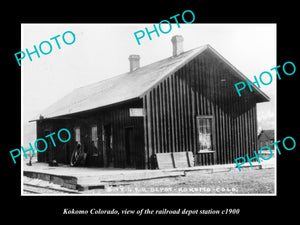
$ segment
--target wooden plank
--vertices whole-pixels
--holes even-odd
[[[185,112],[185,126],[186,134],[185,138],[186,142],[186,147],[185,151],[189,151],[190,145],[190,131],[189,116],[190,112],[188,90],[188,73],[186,67],[182,68],[183,73],[184,77],[183,75],[184,87],[183,85],[184,91],[184,96],[185,108],[184,106]]]
[[[257,149],[258,145],[257,147],[257,129],[256,124],[257,122],[255,117],[256,111],[256,104],[254,101],[253,106],[251,110],[252,125],[252,129],[253,133],[252,131],[253,135],[252,133],[253,138],[252,143],[253,141],[252,145],[252,149]]]
[[[171,115],[171,108],[170,91],[170,87],[169,83],[170,77],[168,77],[165,81],[166,99],[166,105],[165,103],[166,111],[166,117],[167,127],[166,125],[167,131],[166,129],[168,143],[168,147],[167,151],[169,152],[173,152],[172,138],[172,134],[171,132],[172,128]]]
[[[240,120],[241,140],[242,152],[242,156],[245,156],[247,154],[246,151],[245,147],[244,134],[244,126],[243,113],[242,104],[240,104]]]
[[[230,143],[231,135],[230,131],[231,129],[229,122],[229,117],[227,112],[225,110],[225,119],[227,131],[226,133],[227,135],[226,139],[227,151],[227,163],[231,163],[232,156],[231,155],[231,147]]]
[[[187,125],[188,133],[188,149],[185,151],[192,151],[193,147],[193,142],[192,133],[193,129],[192,120],[192,113],[193,115],[192,109],[191,92],[191,73],[190,69],[187,69],[185,70],[187,79],[186,81],[187,97],[187,106],[188,104],[187,111],[187,121],[188,127]],[[189,64],[190,66],[187,68],[190,68],[191,67],[190,62]]]
[[[222,148],[221,151],[223,152],[222,157],[223,164],[228,162],[229,155],[228,154],[228,147],[227,143],[228,137],[228,130],[227,126],[226,115],[224,111],[224,109],[228,103],[226,101],[226,96],[227,90],[223,90],[221,86],[220,89],[219,96],[220,100],[220,109],[219,114],[220,112],[220,117],[221,121],[220,121],[222,128],[220,133],[222,142],[221,143]]]
[[[224,92],[219,96],[221,96],[220,105],[220,112],[222,127],[221,133],[222,139],[222,145],[223,159],[224,163],[227,163],[228,161],[228,148],[227,144],[228,134],[226,118],[226,113],[225,115],[224,108],[225,108],[227,103],[225,102],[226,98],[226,91],[223,91],[221,88],[221,92]]]
[[[160,91],[159,87],[156,88],[155,103],[156,107],[155,111],[156,121],[156,130],[157,148],[157,152],[162,152],[162,147],[161,130],[161,124],[162,118],[160,116],[160,112],[161,108],[159,94],[160,96]]]
[[[160,169],[180,168],[193,167],[194,165],[194,160],[193,153],[190,151],[186,152],[182,152],[164,153],[157,153],[156,156],[158,167]]]
[[[249,108],[247,112],[248,128],[248,152],[253,152],[255,150],[257,149],[253,149],[252,144],[252,131],[251,116],[251,112],[252,104]],[[249,103],[251,104],[251,102]]]
[[[179,147],[178,134],[179,130],[178,125],[178,109],[177,98],[176,91],[177,93],[176,84],[176,76],[174,73],[171,77],[172,88],[173,102],[173,114],[174,128],[173,126],[174,132],[174,139],[173,139],[175,144],[174,149],[175,152],[178,152]]]
[[[189,167],[188,157],[187,156],[187,152],[175,152],[174,154],[173,152],[174,163],[176,168],[180,168]]]
[[[253,141],[252,136],[253,132],[251,131],[253,131],[252,124],[252,118],[251,114],[252,108],[252,103],[250,100],[249,104],[250,104],[249,110],[247,112],[248,127],[249,133],[248,141],[249,143],[249,147],[248,152],[252,152],[257,149],[253,149]]]
[[[253,129],[255,133],[254,145],[254,149],[257,149],[258,148],[257,143],[258,140],[257,139],[256,130],[257,132],[257,111],[256,107],[257,109],[256,103],[253,108],[254,116],[254,121],[253,119],[254,123],[254,129]]]
[[[227,106],[229,106],[229,99],[233,99],[233,96],[231,94],[232,89],[230,89],[229,91],[228,89],[227,100],[226,98],[227,102],[226,110],[227,120],[228,132],[229,142],[228,140],[229,148],[229,163],[233,163],[234,158],[233,153],[233,145],[232,140],[233,136],[232,131],[233,129],[231,125],[231,109]]]
[[[233,99],[232,103],[231,104],[230,111],[231,117],[231,121],[232,139],[232,156],[233,161],[232,161],[233,163],[235,158],[236,160],[237,156],[237,143],[236,132],[235,118],[236,112],[235,107],[235,103],[237,100],[234,95],[234,89],[231,89],[231,99]],[[229,73],[227,70],[227,75],[228,77]]]
[[[124,163],[126,160],[125,147],[124,142],[125,142],[124,138],[120,138],[122,137],[125,137],[124,132],[124,126],[125,118],[130,115],[128,110],[120,109],[114,113],[114,121],[119,121],[121,122],[117,124],[113,124],[112,122],[112,128],[113,142],[115,155],[114,160],[114,167],[126,167],[125,163]]]
[[[157,161],[158,169],[167,169],[174,168],[174,164],[172,154],[170,153],[157,153],[156,156]]]
[[[240,157],[243,156],[245,156],[244,145],[243,140],[243,136],[242,121],[242,115],[241,104],[238,104],[238,108],[239,112],[238,120],[239,124],[238,122],[239,132],[239,140],[240,138],[239,142],[240,146],[239,145],[240,151]]]
[[[219,90],[219,89],[216,84],[218,84],[219,83],[216,78],[216,76],[212,76],[213,78],[213,83],[212,87],[213,99],[212,112],[213,117],[212,122],[212,132],[213,136],[212,139],[213,145],[213,149],[215,152],[213,153],[212,160],[213,160],[211,164],[216,164],[217,158],[217,146],[216,142],[217,137],[216,132],[216,116],[217,98],[217,93]],[[216,75],[219,75],[218,71],[215,68],[213,73]]]
[[[234,159],[238,158],[239,157],[238,148],[238,133],[237,126],[236,109],[233,113],[233,126],[234,130],[233,128],[234,136]],[[234,107],[235,109],[235,104]]]
[[[224,109],[226,106],[225,97],[226,99],[226,90],[225,92],[222,96],[222,114],[223,130],[223,135],[222,133],[223,138],[224,152],[225,160],[224,158],[225,164],[227,164],[229,159],[228,138],[228,133],[227,118],[226,114],[224,110]]]
[[[171,78],[169,79],[170,97],[170,118],[171,122],[170,124],[171,132],[172,148],[171,147],[172,152],[176,152],[176,147],[175,130],[175,115],[174,104],[174,95],[173,84],[174,74],[168,78]]]
[[[168,149],[169,145],[168,147],[168,135],[167,131],[168,127],[167,114],[167,108],[166,97],[166,93],[165,80],[164,80],[161,85],[162,87],[162,93],[163,109],[163,132],[164,138],[165,148],[164,152],[169,152]]]
[[[202,104],[203,106],[202,100],[200,86],[200,78],[198,78],[202,75],[199,66],[199,57],[197,57],[197,59],[195,62],[195,78],[196,88],[195,95],[196,103],[195,101],[196,112],[196,116],[202,115],[201,111],[202,109]],[[198,157],[197,154],[197,153],[199,149],[199,144],[198,131],[197,120],[195,117],[195,133],[196,147],[194,155],[195,155],[196,159],[196,165],[200,165],[201,164],[199,155]]]
[[[151,160],[150,160],[153,155],[152,138],[152,134],[151,127],[152,129],[151,122],[151,110],[150,97],[150,93],[147,93],[146,96],[147,112],[146,110],[147,124],[147,131],[148,139],[147,137],[148,143],[148,153],[149,159],[148,163],[151,168],[152,164],[151,166]]]
[[[186,120],[187,116],[186,109],[187,109],[186,95],[185,83],[183,78],[184,74],[183,75],[182,70],[180,70],[181,72],[181,76],[180,82],[181,80],[181,84],[182,106],[182,114],[183,128],[182,126],[183,132],[183,141],[184,145],[183,150],[186,151],[188,147],[187,142],[188,141],[187,134],[187,122]]]
[[[199,81],[199,89],[201,104],[200,111],[200,115],[206,115],[206,108],[205,93],[205,86],[204,79],[203,79],[205,75],[204,72],[205,74],[204,68],[203,57],[201,57],[201,59],[198,64],[199,71],[200,71]]]
[[[222,164],[226,163],[224,162],[225,156],[224,146],[223,133],[223,128],[224,130],[222,119],[222,112],[221,107],[222,106],[218,107],[219,123],[219,132],[220,148],[220,156],[221,164]]]
[[[208,106],[207,91],[207,87],[204,88],[203,98],[204,102],[202,103],[204,103],[203,108],[204,106],[203,111],[203,115],[209,115],[208,110],[209,104]],[[202,81],[205,82],[205,86],[207,86],[206,82],[208,81],[205,81],[206,77],[204,77],[203,76]]]
[[[205,76],[207,87],[207,98],[208,102],[206,103],[208,104],[207,106],[208,112],[207,110],[207,115],[212,115],[211,108],[211,97],[212,93],[211,88],[213,85],[211,85],[212,77],[215,75],[212,73],[212,69],[213,69],[210,65],[210,61],[209,59],[205,59],[205,72],[206,78]]]
[[[105,136],[104,125],[102,122],[102,141],[103,145],[102,143],[103,155],[103,166],[106,167],[107,167],[107,155],[105,143]]]
[[[257,139],[257,130],[254,130],[254,123],[257,121],[254,121],[253,113],[253,109],[255,105],[256,104],[252,102],[252,105],[250,111],[250,117],[251,125],[250,123],[251,129],[251,151],[258,150],[260,149],[255,148],[254,143],[255,143],[255,139]]]
[[[238,114],[238,107],[236,103],[235,107],[235,111],[234,112],[235,116],[235,120],[234,124],[235,128],[236,146],[236,158],[241,157],[240,153],[239,132]]]
[[[179,113],[180,128],[179,126],[180,132],[180,138],[179,138],[181,143],[180,150],[181,151],[185,151],[184,134],[184,122],[183,117],[184,119],[183,109],[183,105],[182,88],[182,84],[180,76],[181,74],[179,70],[178,73],[178,80],[177,78],[179,91],[178,93],[179,95],[179,109],[180,115]]]
[[[192,151],[194,155],[196,153],[197,145],[197,134],[196,123],[196,119],[195,102],[195,94],[193,90],[192,95],[192,113],[191,120],[192,128],[191,126],[192,131],[191,135],[192,141],[191,146],[192,146],[190,150],[191,151]]]
[[[242,110],[241,115],[241,120],[242,136],[243,152],[243,156],[245,156],[247,154],[246,139],[245,121],[245,117],[244,113],[245,113],[244,105],[242,103],[241,105]]]
[[[257,150],[253,148],[253,132],[252,121],[253,123],[252,118],[252,103],[251,106],[248,112],[248,115],[247,119],[248,117],[249,129],[249,151],[252,152],[255,150]]]
[[[194,64],[195,68],[195,82],[196,86],[195,91],[196,89],[195,93],[195,97],[196,101],[195,100],[196,112],[196,116],[199,115],[200,115],[201,102],[200,95],[200,90],[199,86],[200,86],[199,76],[201,75],[200,70],[198,66],[199,57],[197,57],[197,59]]]
[[[192,80],[190,85],[191,91],[191,98],[192,114],[191,118],[192,130],[192,149],[189,150],[193,152],[194,155],[196,153],[197,145],[196,140],[197,142],[197,137],[196,120],[196,107],[195,98],[196,84],[194,87],[195,81],[195,63],[196,62],[192,61],[191,66],[191,70],[190,72],[193,79]]]
[[[219,98],[219,103],[220,104],[216,105],[216,125],[217,123],[216,132],[218,133],[216,133],[218,145],[217,153],[218,163],[221,164],[223,163],[223,151],[224,153],[222,139],[221,135],[222,135],[221,118],[220,111],[221,113],[221,106],[220,102],[221,100]],[[219,84],[218,86],[218,94],[220,97],[221,93],[221,88]]]
[[[217,113],[218,115],[218,119],[219,129],[218,127],[219,133],[218,132],[219,140],[219,149],[218,150],[220,154],[218,157],[219,157],[222,164],[225,163],[226,163],[227,148],[226,143],[226,125],[224,119],[224,114],[223,109],[225,104],[224,100],[225,94],[223,88],[222,90],[222,85],[219,80],[218,83],[218,109]]]
[[[203,85],[202,80],[203,73],[202,64],[202,59],[198,61],[197,62],[197,66],[199,73],[198,80],[197,84],[198,82],[198,94],[200,102],[200,106],[198,111],[198,115],[203,115],[205,114],[204,109],[205,107],[203,95],[204,94],[203,90],[204,89],[200,86]]]
[[[244,109],[243,110],[243,115],[242,113],[243,120],[244,136],[245,154],[248,154],[248,133],[247,126],[246,113],[247,113],[245,105],[243,105]]]
[[[209,80],[207,74],[207,63],[206,58],[203,58],[203,72],[202,81],[204,85],[204,96],[202,96],[206,99],[205,100],[204,115],[210,115],[209,110],[209,103],[207,98],[209,90],[208,88],[209,88],[208,82]]]
[[[148,146],[149,146],[148,142],[148,138],[147,119],[148,118],[147,111],[147,100],[146,96],[143,96],[143,109],[145,113],[145,117],[144,115],[143,120],[144,138],[144,157],[145,165],[145,169],[150,169],[149,158],[149,151]]]
[[[237,153],[238,157],[244,157],[244,155],[242,153],[241,137],[240,120],[240,108],[237,103],[236,108],[236,114],[237,112],[236,120],[237,136]]]
[[[188,151],[187,154],[189,165],[191,167],[195,166],[195,162],[194,155],[192,151]]]
[[[233,145],[232,140],[233,136],[232,131],[231,120],[231,116],[227,115],[228,126],[229,134],[229,148],[230,158],[229,163],[233,163],[234,162],[233,159],[234,161],[233,150]]]
[[[251,149],[254,151],[256,149],[254,145],[255,140],[257,136],[256,131],[255,129],[254,131],[254,124],[255,120],[254,122],[253,110],[255,103],[254,104],[252,99],[252,106],[250,112],[251,129]]]
[[[180,124],[180,106],[179,102],[180,102],[179,98],[178,77],[178,73],[177,71],[174,75],[174,88],[175,112],[175,117],[176,131],[175,136],[176,134],[176,144],[177,144],[176,148],[176,152],[179,151],[180,151],[181,147],[180,148],[181,143],[180,138],[180,133],[181,129]]]
[[[161,143],[161,151],[160,151],[161,153],[165,152],[165,148],[164,133],[164,126],[163,119],[164,121],[163,114],[163,97],[162,88],[162,84],[160,83],[159,87],[158,85],[159,91],[159,98],[160,108],[159,112],[160,120],[160,136],[159,136]]]
[[[254,151],[250,152],[249,149],[249,133],[247,115],[247,111],[248,111],[246,107],[244,114],[243,115],[244,121],[245,137],[244,141],[245,143],[246,154],[250,154],[249,155]]]
[[[153,89],[150,93],[151,98],[151,102],[152,114],[151,113],[152,119],[152,123],[153,139],[153,143],[154,151],[155,153],[159,152],[158,148],[157,147],[157,132],[156,134],[157,128],[157,120],[155,111],[157,110],[155,99],[156,91],[157,93],[156,89]]]

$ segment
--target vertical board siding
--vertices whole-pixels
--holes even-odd
[[[147,98],[146,94],[143,98],[143,108],[145,116],[143,118],[144,137],[144,155],[145,169],[149,169],[151,168],[150,163],[149,145],[148,138],[148,131],[147,127],[148,123],[147,111]]]
[[[257,150],[257,125],[256,102],[254,95],[245,95],[245,99],[237,97],[234,84],[239,81],[234,71],[219,58],[208,51],[196,57],[172,74],[166,77],[149,90],[139,100],[135,100],[91,112],[83,112],[75,115],[71,115],[69,119],[45,120],[37,121],[37,138],[44,138],[46,130],[56,132],[63,127],[68,128],[74,137],[74,127],[80,127],[82,141],[87,152],[93,152],[91,136],[91,126],[97,125],[99,155],[89,156],[88,161],[90,166],[104,166],[102,157],[104,153],[104,129],[105,125],[111,125],[114,167],[123,168],[127,167],[125,130],[130,131],[135,143],[130,147],[131,166],[135,168],[156,168],[154,157],[156,153],[193,151],[196,165],[204,165],[234,163],[234,158],[243,157],[248,154],[250,158],[254,156],[253,151]],[[199,152],[199,142],[197,122],[197,116],[213,116],[213,138],[212,142],[214,153]],[[58,162],[69,163],[71,154],[75,147],[75,141],[73,137],[70,142],[65,145],[59,144],[55,152]],[[130,117],[128,108],[143,108],[145,117]],[[53,157],[48,152],[38,154],[38,160],[44,162]]]
[[[234,163],[234,159],[247,155],[253,157],[253,151],[257,149],[257,126],[256,99],[251,95],[243,99],[237,97],[233,84],[237,82],[237,78],[233,75],[234,71],[226,66],[219,58],[207,52],[196,57],[174,73],[162,80],[139,100],[132,101],[92,112],[84,112],[67,120],[43,120],[37,122],[37,138],[44,138],[46,129],[52,132],[56,132],[64,126],[74,134],[74,128],[78,125],[81,129],[81,138],[86,147],[87,152],[92,152],[91,139],[91,126],[97,124],[99,154],[103,155],[105,145],[103,141],[104,131],[104,126],[111,124],[114,163],[114,167],[123,168],[127,167],[126,161],[125,134],[125,129],[130,130],[134,142],[130,149],[131,166],[135,168],[156,168],[154,157],[156,153],[193,151],[196,165],[204,165]],[[213,116],[213,138],[212,142],[214,153],[199,153],[199,141],[197,123],[197,116]],[[71,153],[75,146],[74,138],[68,144],[61,147],[57,154],[58,162],[69,163]],[[145,117],[130,117],[128,108],[144,108]],[[96,155],[89,158],[89,166],[103,166],[104,162]],[[51,156],[46,153],[38,155],[38,161],[47,161]]]
[[[233,72],[218,59],[208,54],[204,54],[197,57],[173,74],[163,80],[155,87],[147,93],[148,97],[143,99],[151,101],[146,103],[148,113],[152,113],[152,116],[148,115],[145,124],[147,124],[147,141],[149,148],[153,148],[153,152],[174,152],[191,151],[194,153],[196,165],[204,165],[234,163],[234,159],[238,157],[245,156],[245,154],[253,155],[257,143],[256,130],[256,104],[255,99],[251,98],[248,102],[237,98],[233,85],[237,81],[233,80]],[[215,133],[213,137],[213,144],[215,153],[198,153],[199,145],[196,116],[209,115],[213,116],[214,125],[213,129]]]
[[[114,162],[113,166],[117,168],[123,168],[127,167],[126,162],[125,139],[125,131],[126,127],[132,127],[132,138],[134,141],[130,149],[131,163],[130,167],[135,168],[146,168],[145,153],[145,145],[148,145],[149,140],[144,138],[144,124],[149,122],[142,117],[130,117],[129,112],[129,108],[143,108],[143,100],[135,101],[106,109],[100,110],[93,112],[80,113],[82,114],[78,116],[75,116],[71,119],[47,120],[39,121],[37,128],[38,132],[37,134],[38,138],[45,138],[44,130],[49,128],[51,132],[56,132],[63,127],[67,128],[72,134],[71,140],[65,145],[57,146],[56,158],[59,163],[69,164],[71,155],[75,147],[75,142],[74,127],[80,127],[80,133],[82,145],[83,145],[85,150],[88,154],[85,166],[100,167],[104,167],[103,154],[104,145],[102,136],[103,126],[110,124],[112,132],[112,153]],[[91,127],[97,124],[98,148],[98,155],[92,155],[93,151],[91,135]],[[39,161],[46,162],[46,155],[42,154],[39,157]]]

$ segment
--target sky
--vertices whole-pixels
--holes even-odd
[[[134,33],[147,27],[150,31],[154,24],[21,24],[21,52],[26,49],[30,52],[34,51],[34,44],[37,48],[42,41],[49,41],[52,45],[52,52],[47,55],[40,54],[40,58],[35,54],[31,54],[32,62],[27,56],[21,61],[22,91],[22,119],[23,123],[30,120],[46,108],[76,88],[80,87],[112,77],[129,71],[129,64],[128,57],[132,54],[137,54],[141,56],[140,66],[144,66],[172,55],[172,47],[171,38],[175,35],[182,35],[184,39],[183,47],[185,51],[204,45],[209,44],[247,77],[253,81],[254,76],[259,77],[261,72],[268,71],[276,77],[275,72],[269,70],[276,66],[276,24],[187,24],[181,23],[179,29],[175,22],[168,34],[160,33],[159,37],[153,32],[151,41],[147,36],[140,40],[140,46],[136,41]],[[276,78],[268,86],[261,85],[261,90],[271,98],[271,102],[258,104],[258,125],[260,129],[274,129],[276,112],[275,108],[276,88]],[[62,35],[67,31],[72,31],[76,38],[74,44],[66,45],[62,39]],[[58,49],[55,40],[49,40],[57,35],[61,35],[57,39],[62,49]],[[73,37],[66,34],[66,41],[71,42]],[[47,51],[47,44],[43,44],[43,50]]]

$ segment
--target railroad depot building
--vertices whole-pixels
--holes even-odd
[[[167,58],[145,66],[140,67],[140,58],[137,54],[129,56],[130,71],[120,75],[86,86],[78,88],[55,103],[42,112],[39,118],[35,118],[37,125],[37,138],[42,138],[51,133],[66,127],[71,133],[71,140],[54,148],[49,140],[47,152],[38,152],[38,162],[47,162],[54,159],[60,163],[69,164],[72,153],[79,143],[86,153],[86,166],[95,167],[135,168],[142,169],[155,168],[155,154],[159,153],[192,151],[196,165],[205,165],[234,163],[234,159],[247,154],[253,157],[253,151],[258,149],[256,103],[269,101],[269,97],[253,84],[253,92],[245,89],[242,97],[239,97],[234,84],[241,81],[246,82],[246,77],[209,45],[206,45],[183,52],[183,37],[178,35],[172,38],[173,50],[173,55]]]

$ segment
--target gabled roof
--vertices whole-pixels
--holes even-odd
[[[53,118],[90,110],[122,102],[141,97],[149,90],[163,79],[177,71],[197,56],[208,49],[215,54],[234,70],[241,79],[245,81],[246,77],[234,67],[210,46],[208,44],[185,52],[175,57],[170,57],[139,68],[132,72],[128,72],[96,83],[75,89],[70,93],[40,113],[43,118]],[[258,94],[258,96],[262,97],[262,101],[268,101],[269,99],[267,95],[266,95],[255,86],[254,87],[254,94]],[[38,120],[40,116],[37,116],[30,121]]]

